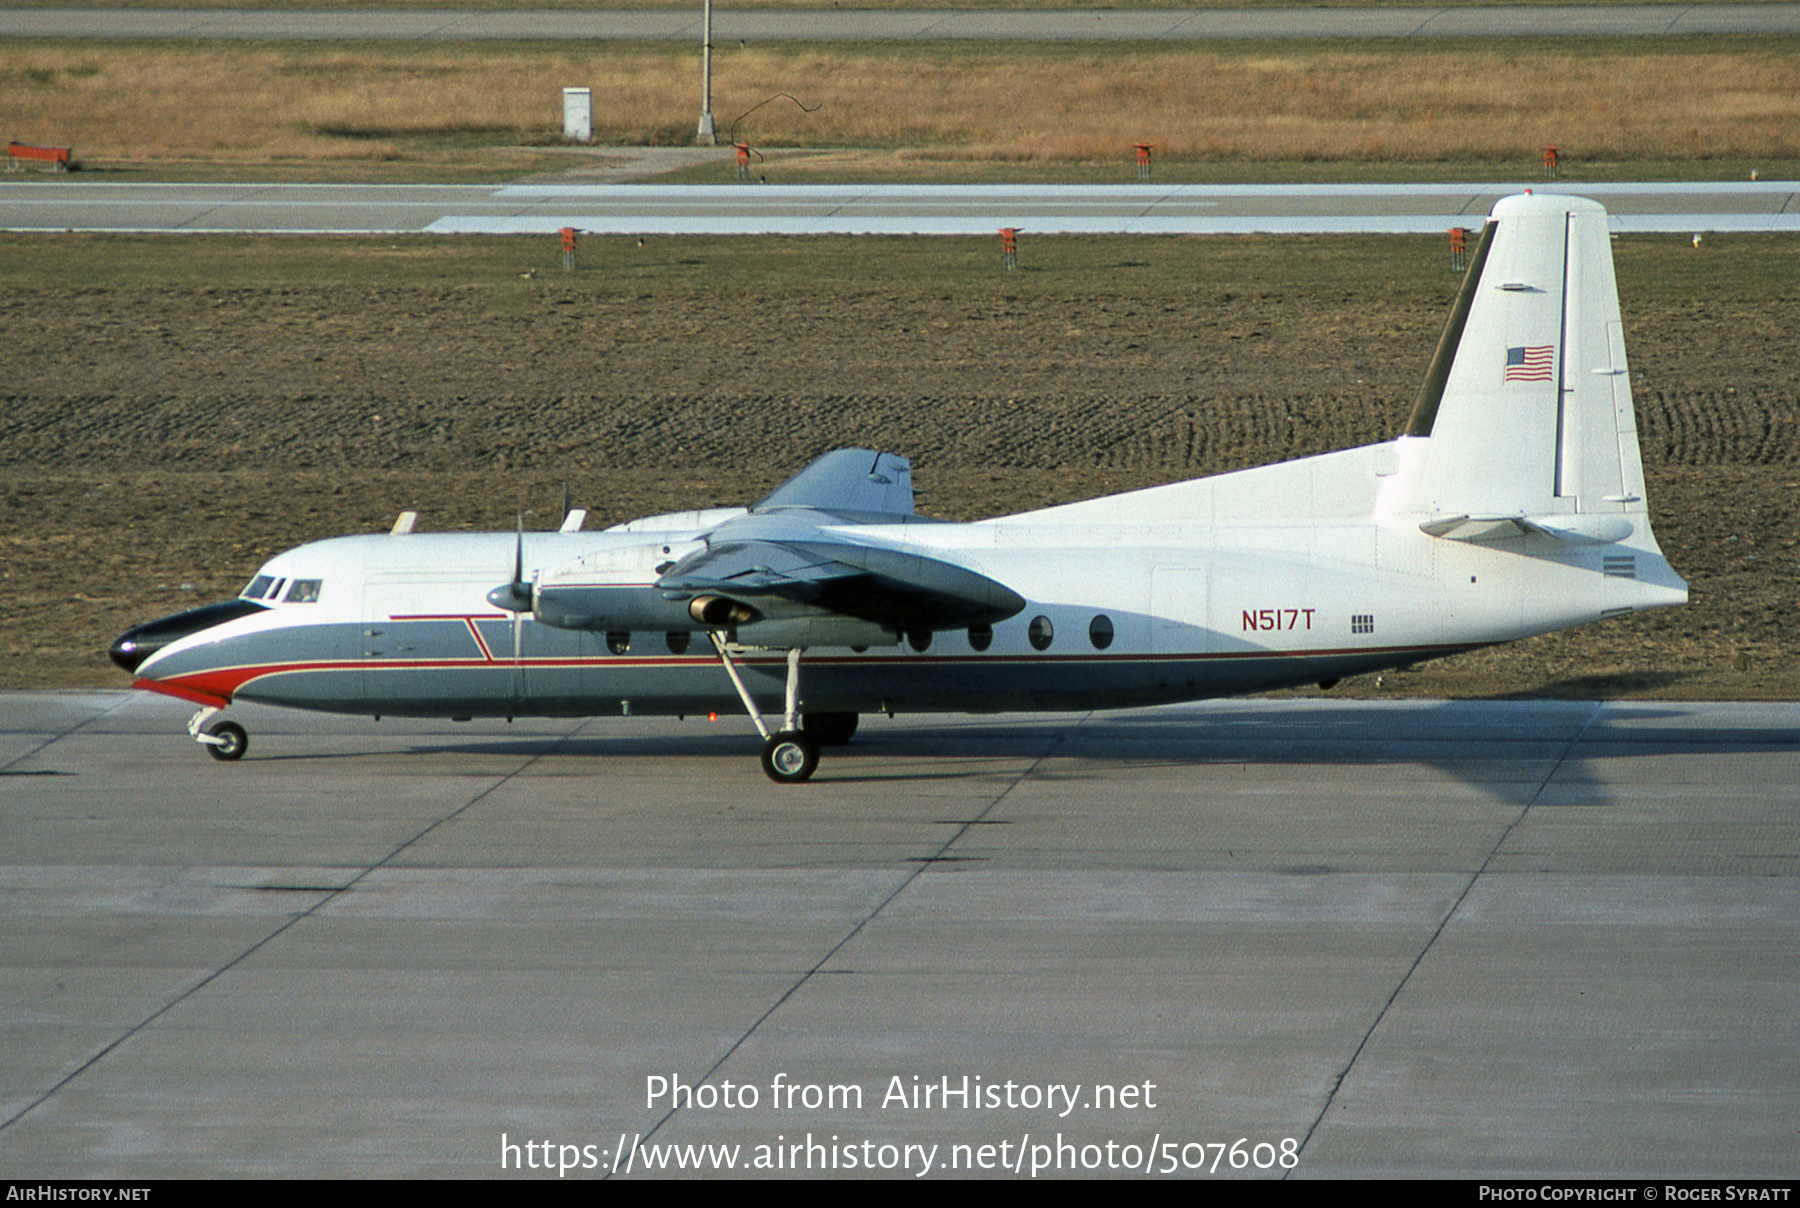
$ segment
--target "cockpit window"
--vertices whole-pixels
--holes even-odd
[[[252,600],[261,599],[268,591],[273,581],[272,577],[268,575],[257,575],[240,594],[241,598]]]
[[[316,579],[294,579],[285,597],[286,603],[318,602],[322,580]]]

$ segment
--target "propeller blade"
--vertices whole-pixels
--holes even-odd
[[[532,600],[531,585],[524,580],[523,567],[523,510],[522,502],[517,514],[515,561],[512,581],[505,590],[509,592],[513,602],[513,687],[515,700],[523,699],[524,693],[522,651],[522,624],[524,612],[531,610]]]
[[[521,509],[518,514],[517,521],[515,556],[515,564],[513,573],[512,582],[515,588],[523,582],[523,514]]]
[[[531,584],[524,578],[523,563],[523,514],[521,510],[518,516],[514,566],[510,583],[487,592],[486,599],[495,607],[518,614],[533,610],[533,596]]]

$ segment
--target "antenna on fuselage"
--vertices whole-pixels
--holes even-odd
[[[571,533],[581,531],[589,511],[584,508],[573,508],[569,481],[566,477],[563,483],[562,518],[558,531],[562,533]]]

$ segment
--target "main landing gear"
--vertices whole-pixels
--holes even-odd
[[[206,707],[196,713],[188,724],[188,731],[195,740],[203,745],[214,759],[229,762],[241,759],[248,748],[248,735],[243,727],[231,721],[209,721],[220,710],[216,707]]]
[[[715,631],[709,635],[748,713],[764,741],[761,760],[764,773],[777,784],[796,784],[806,781],[817,768],[821,747],[847,744],[854,733],[859,719],[856,713],[814,713],[802,718],[799,712],[799,689],[801,648],[790,649],[787,654],[788,671],[786,684],[784,716],[780,730],[771,733],[748,691],[721,635]]]
[[[816,769],[820,753],[818,743],[803,730],[784,730],[766,737],[761,756],[762,767],[766,775],[779,784],[800,783],[809,778]]]

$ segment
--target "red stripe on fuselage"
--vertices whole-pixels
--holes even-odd
[[[495,661],[491,650],[480,631],[475,618],[464,618],[465,625],[483,656],[489,662]]]
[[[131,686],[135,689],[150,691],[206,706],[221,708],[228,706],[231,702],[229,693],[223,696],[196,690],[177,684],[141,678],[134,680]]]
[[[514,618],[504,614],[390,614],[389,620],[398,622],[419,621],[462,621],[486,661],[491,662],[496,661],[490,648],[480,631],[477,622],[482,621],[506,621]]]
[[[856,656],[849,658],[823,657],[807,661],[814,666],[902,666],[906,664],[990,664],[1151,662],[1167,663],[1334,657],[1375,654],[1416,654],[1422,658],[1470,649],[1466,644],[1278,651],[1195,652],[1182,654],[1004,654]],[[179,675],[164,681],[138,679],[133,686],[200,703],[223,707],[248,682],[268,675],[320,671],[453,669],[489,669],[512,665],[512,660],[432,659],[356,659],[298,661],[216,668]],[[691,656],[567,658],[522,659],[524,667],[636,667],[716,665],[714,657]],[[786,659],[765,656],[740,659],[740,665],[779,668]]]

